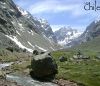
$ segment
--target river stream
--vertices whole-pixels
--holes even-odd
[[[17,74],[19,75],[13,74],[8,74],[10,75],[6,75],[6,79],[9,80],[16,82],[18,82],[16,83],[22,86],[59,86],[51,82],[42,82],[35,80],[30,77],[21,75]],[[12,62],[10,63],[6,63],[0,64],[0,71],[3,67],[4,68],[11,65],[12,64],[14,63]]]

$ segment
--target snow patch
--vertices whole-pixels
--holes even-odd
[[[24,31],[23,25],[20,23],[18,23],[20,31]]]
[[[30,33],[28,34],[34,35],[34,32],[32,30],[27,32]]]
[[[21,36],[21,35],[16,29],[17,34]]]
[[[4,6],[0,6],[4,9],[7,7]]]
[[[14,23],[16,22],[12,21],[11,20],[12,24],[16,24]]]
[[[95,20],[95,23],[98,23],[100,20]]]
[[[18,23],[21,28],[23,28],[22,24],[20,23]]]
[[[83,32],[76,32],[78,33],[74,33],[74,35],[70,37],[70,39],[74,39],[80,36]]]
[[[23,16],[27,15],[28,13],[28,12],[24,10],[19,7],[17,7],[19,11],[20,11]]]
[[[7,37],[17,44],[20,48],[25,49],[30,52],[33,52],[33,50],[24,46],[25,45],[21,45],[23,44],[19,41],[18,40],[16,36],[10,36],[6,35],[6,37]]]
[[[71,43],[71,41],[72,41],[80,36],[83,32],[79,32],[75,33],[75,31],[72,36],[70,32],[68,33],[66,33],[70,35],[66,35],[65,39],[63,40],[58,41],[58,45],[59,43],[62,47],[63,46],[67,44]]]
[[[97,23],[100,21],[100,16],[98,16],[95,20],[94,22]]]
[[[44,25],[41,25],[42,28],[44,28]]]
[[[6,63],[0,64],[0,69],[7,67],[13,64],[13,62],[9,62],[11,63]]]
[[[49,47],[54,51],[55,49],[53,47]]]
[[[38,19],[38,21],[42,24],[47,24],[48,26],[48,24],[47,20],[43,19]]]
[[[28,44],[34,48],[34,47],[28,40]]]
[[[13,8],[12,10],[11,8],[10,11],[14,12]]]
[[[52,46],[53,45],[53,42],[50,40],[51,39],[46,37],[44,34],[42,33],[43,36],[46,40],[48,40]],[[52,37],[51,37],[52,38]]]
[[[67,35],[71,35],[71,32],[68,32]]]
[[[38,46],[39,45],[34,45],[41,50],[46,51],[47,51],[47,50],[43,48]]]
[[[7,3],[1,2],[0,3],[4,5]]]
[[[64,46],[66,44],[66,40],[61,41],[63,40],[59,41],[58,40],[58,44],[61,44],[59,45]]]

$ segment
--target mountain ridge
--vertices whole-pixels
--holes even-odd
[[[0,10],[1,8],[0,13],[0,31],[6,39],[13,42],[14,43],[15,43],[14,45],[18,46],[20,48],[28,50],[30,52],[31,52],[35,49],[43,51],[49,51],[58,49],[61,46],[57,45],[56,41],[56,37],[55,37],[49,24],[47,23],[43,25],[46,27],[42,27],[42,25],[40,21],[33,17],[30,13],[26,11],[21,8],[17,7],[12,0],[6,1],[8,0],[0,0]],[[4,45],[5,47],[12,46],[8,44],[7,44],[5,39],[5,42],[6,46]],[[2,40],[3,39],[0,39],[1,43],[3,43]],[[44,29],[46,28],[47,30]],[[0,35],[1,37],[1,33]]]
[[[56,37],[57,37],[58,44],[59,44],[65,47],[71,47],[71,44],[70,43],[77,38],[82,34],[82,32],[75,30],[77,29],[73,29],[70,27],[61,27],[60,29],[54,32]]]

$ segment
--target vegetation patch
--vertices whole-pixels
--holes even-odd
[[[78,52],[74,50],[70,50],[68,51],[58,51],[52,52],[52,55],[56,61],[58,65],[58,70],[59,72],[56,77],[58,79],[63,79],[78,82],[76,83],[81,83],[87,86],[100,86],[100,71],[99,73],[100,69],[100,60],[96,58],[97,54],[97,52],[88,51],[86,52],[87,51],[82,51],[83,54],[87,56],[90,56],[90,59],[86,60],[82,59],[83,60],[77,60],[73,59],[73,55],[74,55]],[[64,62],[60,62],[59,60],[59,56],[60,57],[63,56],[68,59],[68,60]]]

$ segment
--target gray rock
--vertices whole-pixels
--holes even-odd
[[[34,50],[33,53],[33,55],[39,55],[39,52],[36,50]]]
[[[91,58],[89,56],[79,55],[73,55],[73,59],[78,60],[87,60]]]
[[[68,59],[63,56],[62,55],[59,59],[60,62],[63,62],[68,61],[66,60]]]
[[[96,56],[96,59],[100,60],[100,56]]]
[[[31,64],[32,69],[33,73],[32,71],[33,74],[31,74],[38,78],[43,78],[51,76],[54,76],[57,72],[57,66],[56,62],[51,58],[53,57],[48,54],[50,53],[45,53],[40,55],[34,56],[34,57]]]

